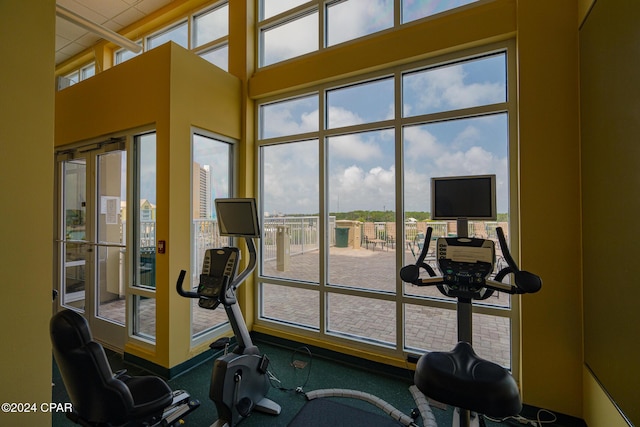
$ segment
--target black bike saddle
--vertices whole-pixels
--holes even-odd
[[[475,412],[497,418],[502,418],[518,415],[522,408],[518,386],[509,371],[499,365],[478,357],[469,343],[459,342],[451,352],[431,352],[422,356],[417,363],[414,378],[415,385],[427,396],[437,401],[457,407],[468,409]]]

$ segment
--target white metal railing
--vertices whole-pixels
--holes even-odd
[[[287,217],[275,217],[265,218],[263,224],[262,249],[262,260],[267,261],[276,259],[277,253],[277,233],[279,227],[286,227],[286,231],[289,241],[289,255],[300,254],[318,249],[320,240],[319,231],[319,216],[289,216]],[[329,221],[328,234],[330,237],[329,245],[335,245],[335,216],[330,216]]]
[[[262,260],[269,261],[277,258],[277,233],[278,227],[286,227],[289,243],[289,255],[300,254],[318,249],[320,240],[319,231],[319,216],[286,216],[264,218],[262,234]],[[207,249],[229,245],[229,238],[220,236],[216,219],[193,219],[194,234],[192,252],[192,270],[195,279],[199,276],[201,268],[201,262]],[[432,238],[445,237],[449,234],[449,223],[437,221],[424,222],[405,222],[404,227],[404,235],[407,242],[415,243],[418,236],[425,233],[428,226],[433,228]],[[362,226],[362,239],[366,237],[384,240],[397,238],[395,231],[395,223],[387,222],[364,222]],[[141,221],[139,231],[140,253],[155,253],[156,239],[156,221]],[[469,235],[481,237],[494,238],[497,222],[475,223],[470,221],[469,228]],[[330,216],[328,226],[329,246],[335,246],[335,234],[336,220],[335,216]]]

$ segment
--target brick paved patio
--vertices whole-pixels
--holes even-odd
[[[329,291],[328,330],[394,344],[396,340],[396,302],[341,294]],[[329,255],[329,283],[378,291],[395,292],[397,270],[394,249],[359,249],[331,247]],[[434,350],[450,350],[457,341],[456,311],[446,309],[406,304],[404,326],[406,345],[410,347]],[[319,315],[320,307],[318,291],[266,283],[263,293],[263,315],[270,318],[319,328]],[[474,347],[478,354],[505,366],[510,366],[510,320],[502,317],[474,314]],[[275,260],[265,263],[263,276],[311,282],[318,282],[319,270],[319,253],[314,251],[291,257],[287,271],[278,271]],[[405,284],[408,295],[443,297],[435,287],[421,288]],[[497,295],[490,298],[488,303],[505,308],[509,303],[508,295]],[[410,262],[414,259],[410,251],[406,251],[404,258]]]
[[[342,294],[328,291],[328,331],[396,345],[396,306],[394,301]],[[376,291],[394,292],[396,284],[395,248],[359,249],[331,247],[329,255],[329,282],[333,284]],[[407,347],[432,350],[450,350],[457,342],[456,311],[447,309],[407,304],[403,307],[405,311],[404,332]],[[269,318],[319,329],[320,303],[318,291],[266,283],[263,289],[263,315]],[[479,355],[506,366],[510,366],[510,322],[508,318],[478,314],[474,314],[474,348]],[[276,260],[265,262],[263,276],[319,283],[319,255],[317,250],[291,257],[287,271],[278,271]],[[227,319],[222,308],[212,311],[200,309],[194,299],[193,332],[198,332]],[[147,299],[140,302],[141,332],[155,336],[155,299]],[[124,323],[124,299],[101,305],[101,310],[107,317]],[[435,287],[420,288],[405,284],[407,295],[442,297]],[[509,306],[508,295],[491,296],[490,303],[502,307]],[[410,263],[413,259],[413,255],[407,250],[404,257]]]

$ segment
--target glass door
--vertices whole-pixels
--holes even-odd
[[[89,322],[94,337],[108,346],[118,350],[123,349],[126,336],[126,278],[127,274],[126,219],[126,152],[120,144],[107,144],[78,150],[59,163],[60,178],[59,190],[60,220],[58,245],[59,255],[59,303],[61,307],[73,309],[83,314]]]

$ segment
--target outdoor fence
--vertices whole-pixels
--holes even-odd
[[[287,257],[319,249],[320,239],[320,218],[316,216],[284,216],[265,218],[263,224],[261,247],[263,261],[272,261],[283,255]],[[193,219],[194,234],[192,252],[192,269],[194,280],[200,275],[205,250],[229,245],[229,238],[220,236],[216,219]],[[368,222],[349,221],[353,234],[359,242],[350,241],[353,247],[368,247],[367,242],[375,242],[391,246],[399,243],[395,222]],[[408,250],[417,251],[421,245],[428,227],[432,227],[432,239],[456,234],[456,221],[407,221],[404,225],[404,244]],[[144,282],[154,283],[155,259],[156,233],[155,221],[141,221],[138,233],[140,248],[141,263],[145,266],[148,276],[144,278]],[[507,232],[507,223],[470,221],[468,227],[469,236],[496,239],[496,229],[499,225]],[[336,246],[336,216],[330,216],[327,230],[329,246]],[[287,248],[278,252],[278,245],[286,244]]]

